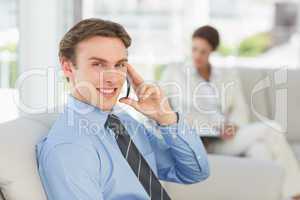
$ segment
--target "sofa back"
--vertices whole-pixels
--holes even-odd
[[[250,115],[250,119],[252,122],[257,121],[261,121],[265,118],[271,119],[275,119],[281,126],[287,130],[287,138],[292,142],[300,142],[300,124],[298,118],[300,111],[300,93],[299,89],[300,83],[300,70],[272,69],[260,69],[246,68],[237,68],[242,84],[244,94],[246,101],[249,106]],[[251,96],[252,100],[253,105],[251,108]]]
[[[18,200],[22,199],[35,200],[46,200],[46,199],[38,173],[35,152],[35,145],[41,140],[43,136],[47,134],[51,125],[57,117],[57,114],[42,114],[40,115],[28,116],[19,118],[15,120],[6,123],[0,124],[0,188],[4,196],[5,200]],[[2,198],[0,194],[0,200]]]

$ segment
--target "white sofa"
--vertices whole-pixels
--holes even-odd
[[[193,200],[203,199],[208,200],[281,200],[280,192],[283,180],[283,173],[280,167],[271,161],[259,161],[247,158],[241,158],[213,155],[209,155],[211,170],[211,177],[206,181],[201,183],[190,185],[180,185],[172,183],[163,183],[169,192],[174,200],[184,199]],[[55,112],[54,114],[45,114],[26,116],[10,122],[0,124],[0,188],[3,193],[5,200],[46,200],[39,178],[37,171],[35,156],[35,144],[46,134],[57,116]],[[296,75],[300,75],[300,71],[291,71],[289,75],[289,115],[288,138],[296,151],[300,156],[300,138],[299,134],[300,126],[297,122],[297,117],[300,106],[300,93],[297,93],[297,86],[300,82]],[[246,96],[256,82],[270,73],[262,70],[242,69],[240,71]],[[272,112],[270,105],[273,89],[268,89],[257,96],[257,110],[270,116]],[[256,120],[254,115],[251,120]]]
[[[165,184],[175,199],[196,199],[229,200],[241,199],[246,200],[254,199],[257,200],[268,199],[273,200],[282,199],[280,192],[282,187],[283,173],[281,169],[272,162],[265,162],[243,158],[238,158],[210,155],[211,173],[211,177],[205,182],[189,186],[184,186],[171,183]],[[287,89],[288,93],[287,102],[287,113],[288,117],[287,126],[287,138],[300,162],[300,125],[298,120],[298,116],[300,112],[300,95],[299,91],[300,81],[300,70],[290,70],[285,74],[285,70],[275,69],[274,70],[243,68],[237,69],[242,81],[243,91],[248,104],[250,105],[251,93],[255,87],[263,81],[267,84],[269,80],[270,86],[257,93],[253,98],[254,110],[272,120],[275,112],[275,96],[280,89]],[[259,117],[251,110],[251,121],[259,121]],[[287,76],[287,82],[283,81],[286,74]],[[276,82],[274,80],[276,76]]]

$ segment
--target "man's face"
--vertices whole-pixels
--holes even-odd
[[[114,105],[115,105],[125,80],[126,80],[127,66],[127,49],[121,40],[117,38],[104,37],[100,36],[95,36],[79,43],[76,48],[76,62],[75,60],[76,69],[72,66],[72,75],[69,77],[72,85],[72,94],[79,99],[98,107],[104,111],[111,110]]]

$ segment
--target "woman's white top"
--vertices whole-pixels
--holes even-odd
[[[178,111],[184,114],[191,126],[197,129],[201,132],[205,133],[204,129],[210,129],[210,135],[214,136],[219,134],[219,130],[224,123],[231,123],[240,126],[248,123],[248,110],[241,88],[242,88],[241,83],[237,74],[233,69],[226,69],[211,67],[211,73],[210,80],[207,81],[201,77],[195,68],[191,64],[179,65],[174,64],[167,67],[163,73],[161,85],[167,96],[174,110]]]

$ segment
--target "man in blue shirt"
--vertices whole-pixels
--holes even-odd
[[[58,118],[50,130],[49,134],[37,145],[37,155],[39,171],[48,200],[122,200],[171,199],[157,179],[186,184],[198,182],[207,178],[209,174],[209,170],[206,152],[196,131],[188,127],[181,115],[173,111],[161,89],[155,85],[145,83],[143,79],[127,61],[127,49],[132,41],[122,26],[114,22],[97,19],[86,19],[77,24],[67,32],[60,43],[59,55],[62,69],[71,87],[70,93],[64,111]],[[150,129],[146,129],[144,125],[138,122],[116,105],[123,85],[128,76],[137,96],[137,100],[127,97],[119,99],[120,102],[131,106],[157,123]]]

